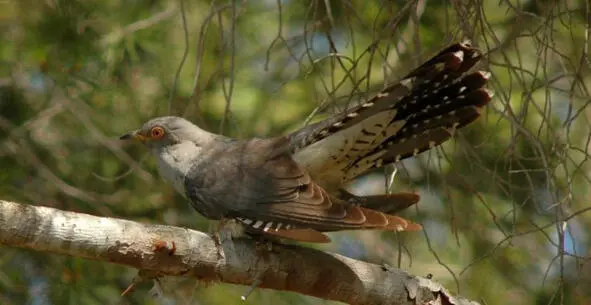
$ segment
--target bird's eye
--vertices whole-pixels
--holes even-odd
[[[163,128],[159,126],[154,126],[150,131],[150,135],[153,140],[157,140],[162,138],[165,134],[165,132]]]

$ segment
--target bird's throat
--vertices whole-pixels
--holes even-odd
[[[181,195],[186,196],[184,184],[184,177],[186,176],[186,172],[195,161],[201,149],[192,142],[187,141],[163,147],[156,148],[152,151],[156,158],[160,175],[178,191]]]

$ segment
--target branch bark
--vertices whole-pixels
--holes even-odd
[[[138,269],[147,274],[162,276],[189,276],[208,281],[218,281],[235,284],[250,285],[256,282],[262,288],[290,291],[330,300],[340,301],[351,304],[394,304],[399,305],[432,304],[479,304],[460,297],[453,297],[440,285],[427,279],[414,276],[398,269],[371,264],[339,255],[293,245],[274,245],[271,252],[262,252],[251,239],[240,239],[223,243],[223,257],[219,257],[214,241],[206,234],[197,231],[171,226],[145,224],[120,219],[100,217],[39,206],[27,205],[0,200],[0,244],[11,247],[25,248],[45,252],[62,254],[124,265]],[[155,250],[164,241],[170,245],[174,242],[175,252]]]

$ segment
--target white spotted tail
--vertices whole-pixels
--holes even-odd
[[[292,152],[296,161],[308,170],[317,183],[328,189],[338,189],[345,183],[372,168],[380,167],[418,154],[439,145],[449,139],[457,128],[461,128],[477,119],[481,109],[492,99],[492,92],[484,88],[491,73],[480,71],[466,74],[483,56],[467,42],[451,45],[414,70],[400,81],[390,86],[365,102],[340,114],[323,121],[305,127],[290,136]]]

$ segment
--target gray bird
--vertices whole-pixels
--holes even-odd
[[[467,74],[468,70],[478,62],[482,55],[468,43],[456,43],[445,49],[399,81],[357,106],[325,120],[305,127],[289,135],[271,138],[239,140],[208,132],[182,118],[170,116],[155,118],[147,122],[139,129],[123,135],[121,139],[136,139],[145,144],[156,158],[160,175],[185,197],[200,214],[212,220],[234,220],[243,225],[247,232],[307,242],[328,242],[329,238],[322,232],[367,229],[399,231],[418,230],[421,226],[393,214],[419,201],[419,195],[412,193],[402,193],[374,196],[357,196],[343,190],[346,183],[373,168],[378,168],[418,154],[448,140],[457,128],[465,126],[478,118],[481,110],[491,99],[492,93],[484,88],[491,73],[481,71]]]

